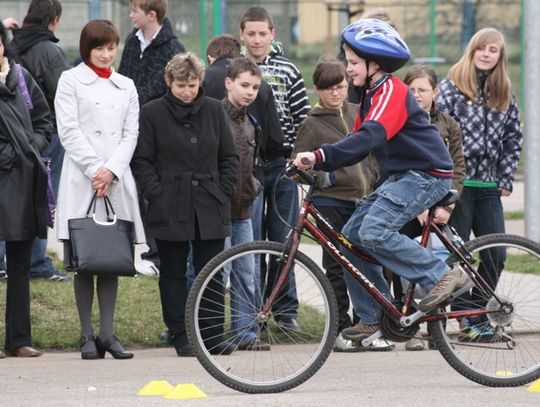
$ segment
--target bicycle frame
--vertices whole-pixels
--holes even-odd
[[[400,324],[407,326],[417,323],[427,322],[445,319],[453,319],[483,315],[491,312],[484,309],[477,309],[454,311],[427,315],[419,311],[414,312],[416,317],[412,320],[405,318],[410,316],[415,284],[411,283],[404,297],[403,306],[400,310],[376,288],[374,284],[362,274],[332,242],[327,234],[353,254],[362,259],[376,264],[380,264],[377,260],[360,250],[343,235],[335,230],[328,220],[321,214],[313,204],[311,197],[314,188],[311,184],[309,190],[303,201],[296,227],[292,231],[286,243],[286,248],[279,261],[286,262],[273,289],[262,310],[262,315],[268,315],[274,302],[288,278],[300,243],[300,238],[304,229],[310,232],[316,241],[351,275],[381,306],[386,313],[399,321],[407,321]],[[426,224],[422,228],[421,240],[420,244],[426,248],[431,232],[435,233],[451,254],[455,256],[471,279],[490,296],[495,298],[502,305],[502,301],[496,296],[493,288],[480,276],[472,265],[468,253],[463,253],[460,247],[450,240],[444,232],[434,221],[436,207],[432,207],[428,212]],[[322,225],[323,231],[317,224]],[[314,221],[308,217],[313,216]]]

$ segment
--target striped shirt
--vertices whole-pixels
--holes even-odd
[[[283,146],[288,152],[293,148],[299,126],[310,110],[310,107],[303,78],[297,67],[288,59],[282,55],[282,49],[280,44],[274,43],[271,47],[271,51],[263,61],[257,64],[263,73],[263,78],[272,88],[281,125],[282,130],[285,137]]]

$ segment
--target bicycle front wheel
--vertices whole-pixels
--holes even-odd
[[[188,297],[186,307],[186,327],[188,338],[196,356],[205,369],[220,382],[236,390],[248,393],[270,393],[286,391],[306,381],[321,367],[331,352],[337,333],[337,306],[334,292],[329,282],[318,266],[301,251],[296,254],[293,265],[293,274],[288,275],[295,283],[276,297],[270,315],[263,315],[262,311],[265,301],[265,294],[271,293],[270,278],[259,289],[245,280],[246,273],[259,273],[261,264],[271,265],[282,265],[285,246],[279,242],[257,241],[234,246],[215,257],[201,271],[195,280]],[[227,346],[215,345],[211,347],[204,331],[210,328],[207,321],[215,321],[223,333],[221,337]],[[298,327],[280,323],[284,315],[297,319]],[[232,343],[236,350],[228,355],[215,349],[230,349]],[[223,298],[217,306],[215,301],[219,297]]]
[[[528,239],[519,236],[504,234],[493,234],[477,238],[465,244],[465,248],[472,256],[471,262],[485,283],[494,289],[494,295],[488,295],[480,282],[471,283],[441,312],[452,311],[468,311],[483,310],[485,314],[454,319],[447,319],[430,323],[430,329],[441,354],[454,369],[467,378],[481,384],[496,387],[517,386],[532,382],[540,376],[540,245]]]

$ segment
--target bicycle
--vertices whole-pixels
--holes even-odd
[[[451,227],[433,222],[436,207],[449,205],[458,199],[454,190],[429,210],[426,224],[422,229],[421,244],[426,247],[431,233],[435,234],[450,253],[446,261],[449,266],[458,262],[470,279],[469,283],[436,309],[426,313],[416,310],[415,285],[410,283],[400,308],[382,295],[330,240],[329,235],[353,254],[369,261],[377,262],[355,247],[322,216],[311,201],[314,179],[309,173],[291,168],[287,175],[297,174],[309,188],[303,200],[299,218],[285,244],[267,241],[255,241],[232,247],[213,258],[201,271],[195,280],[188,297],[186,309],[186,330],[195,355],[206,370],[222,384],[245,393],[272,393],[286,391],[303,383],[318,371],[331,353],[337,333],[337,306],[333,289],[325,275],[314,261],[299,250],[300,238],[305,230],[355,278],[384,310],[379,331],[360,342],[365,347],[379,337],[403,343],[417,334],[422,323],[427,322],[430,337],[445,360],[459,373],[473,381],[486,386],[503,387],[524,385],[540,377],[540,319],[539,278],[529,273],[540,271],[540,245],[523,237],[506,234],[495,234],[479,237],[464,244]],[[213,317],[200,305],[211,285],[215,287],[216,280],[226,294],[220,318],[228,341],[233,342],[248,330],[256,330],[259,339],[270,344],[270,351],[251,350],[237,351],[229,355],[212,354],[203,341],[199,326],[200,319]],[[252,303],[247,305],[250,312],[240,315],[231,306],[231,299],[240,295],[230,283],[230,271],[236,259],[252,259],[259,255],[269,262],[278,262],[281,268],[277,281],[268,282]],[[278,324],[272,306],[288,278],[296,278],[298,304],[291,304],[291,310],[297,309],[298,320],[303,329],[297,332],[284,329]],[[232,321],[249,320],[242,330],[232,328]],[[265,287],[270,295],[264,295]]]

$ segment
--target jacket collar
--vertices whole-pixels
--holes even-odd
[[[100,77],[88,66],[83,62],[76,66],[73,70],[74,75],[77,80],[83,84],[89,85],[96,81]],[[114,85],[120,89],[127,89],[129,85],[130,80],[114,71],[109,78],[109,79]]]

